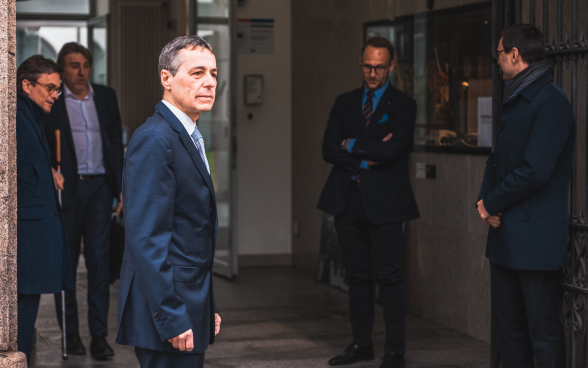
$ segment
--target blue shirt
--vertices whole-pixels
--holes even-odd
[[[381,98],[391,82],[387,81],[384,85],[377,90],[373,91],[374,95],[372,98],[373,108],[373,112],[376,109]],[[367,86],[368,85],[364,85],[364,90],[362,102],[362,111],[367,99],[367,94],[369,90]],[[348,152],[351,153],[356,140],[357,139],[351,139],[348,144],[347,147]],[[368,164],[368,160],[363,160],[360,165],[360,169],[368,170],[369,168]]]
[[[66,107],[70,123],[75,149],[78,166],[78,174],[85,174],[90,175],[105,174],[105,169],[103,159],[103,151],[100,125],[95,104],[93,99],[94,93],[91,85],[89,85],[89,90],[87,95],[81,100],[77,97],[64,85],[65,99]]]

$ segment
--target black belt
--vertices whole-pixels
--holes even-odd
[[[353,181],[350,181],[350,188],[353,190],[360,191],[361,189],[360,182],[355,181],[351,180]]]
[[[87,174],[78,174],[79,179],[82,180],[88,180],[96,178],[105,176],[105,174],[91,174],[93,175]]]

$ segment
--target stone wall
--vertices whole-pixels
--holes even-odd
[[[0,151],[0,367],[26,367],[26,357],[21,353],[17,353],[17,274],[16,269],[17,241],[16,237],[17,231],[16,162],[16,127],[15,123],[16,109],[16,45],[15,0],[0,0],[0,86]]]

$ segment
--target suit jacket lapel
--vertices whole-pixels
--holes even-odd
[[[162,115],[174,130],[179,133],[181,141],[188,152],[193,162],[205,181],[212,195],[214,201],[216,202],[214,188],[210,175],[193,141],[182,124],[163,102],[160,101],[156,106],[157,112]]]
[[[59,110],[59,115],[60,119],[59,123],[59,127],[63,136],[64,134],[67,140],[68,139],[70,145],[71,146],[75,157],[75,147],[71,128],[67,110],[65,99],[65,95],[57,100],[57,106]],[[76,170],[77,168],[77,156],[76,158]]]
[[[108,157],[110,157],[105,153],[110,151],[110,143],[108,137],[106,133],[107,118],[106,118],[104,109],[100,107],[107,106],[103,95],[96,91],[96,90],[92,84],[94,92],[93,98],[96,109],[100,127],[104,155],[104,159],[105,165]]]
[[[44,133],[36,120],[34,115],[30,109],[24,109],[25,116],[26,116],[36,133],[38,138],[40,141],[44,151],[49,164],[50,164],[50,153],[49,149]]]
[[[367,128],[366,132],[366,136],[369,137],[372,135],[384,113],[388,110],[389,104],[391,102],[394,90],[394,87],[390,84],[380,99],[376,108],[370,119],[370,122]]]
[[[353,99],[355,102],[352,108],[352,122],[354,122],[353,127],[353,131],[355,132],[355,136],[359,138],[365,136],[365,123],[363,117],[363,93],[364,89],[362,87],[356,90],[356,94]]]

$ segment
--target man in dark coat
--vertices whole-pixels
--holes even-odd
[[[50,160],[49,147],[43,131],[43,121],[60,94],[60,79],[56,63],[39,55],[35,55],[24,61],[17,70],[17,114],[16,125],[17,147],[17,194],[18,208],[17,212],[18,326],[18,347],[30,359],[35,324],[41,293],[58,293],[62,290],[73,290],[73,283],[67,241],[62,213],[55,186],[61,187],[63,182],[59,175],[55,183]]]
[[[335,216],[335,223],[349,284],[350,316],[353,335],[353,341],[342,354],[330,360],[329,365],[344,365],[374,358],[372,335],[374,319],[374,299],[373,274],[380,288],[386,326],[385,354],[381,368],[404,368],[406,303],[404,273],[404,222],[420,217],[409,179],[409,160],[415,126],[416,112],[416,101],[389,84],[388,76],[395,66],[393,45],[387,40],[378,36],[366,42],[360,59],[365,83],[363,87],[338,96],[331,111],[323,141],[323,158],[333,166],[319,201],[318,208]]]
[[[121,119],[115,91],[108,87],[88,82],[92,63],[92,54],[88,49],[78,43],[68,43],[60,50],[57,61],[63,81],[64,96],[59,100],[47,118],[45,129],[52,152],[55,147],[55,130],[60,129],[62,137],[62,159],[61,166],[64,179],[64,189],[62,195],[63,210],[68,236],[72,270],[76,270],[80,255],[82,237],[84,244],[83,250],[88,274],[88,325],[92,337],[90,351],[94,358],[103,359],[113,356],[114,352],[105,339],[108,334],[109,286],[109,247],[112,207],[114,198],[118,200],[117,216],[122,209],[121,192],[123,154]],[[66,325],[67,353],[80,356],[86,352],[79,333],[78,312],[75,290],[66,293]],[[61,296],[55,295],[56,309],[61,311]],[[57,315],[61,327],[61,313]],[[52,164],[56,166],[54,155]]]
[[[487,243],[486,256],[490,259],[491,275],[492,309],[503,367],[533,368],[536,361],[538,367],[565,367],[565,340],[559,312],[561,270],[568,264],[567,246],[568,234],[568,194],[576,137],[576,127],[572,110],[566,95],[553,81],[550,62],[546,60],[542,34],[536,27],[528,25],[515,25],[504,30],[496,55],[507,84],[507,91],[499,118],[498,134],[494,151],[488,159],[477,205],[481,218],[490,226]]]

